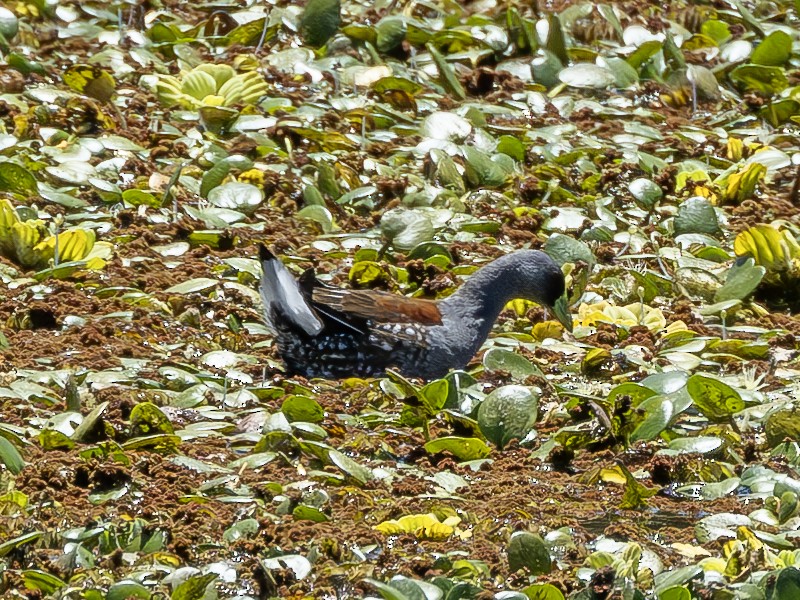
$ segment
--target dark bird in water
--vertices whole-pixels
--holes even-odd
[[[567,308],[564,277],[558,265],[546,253],[535,250],[519,250],[497,259],[479,269],[452,295],[438,301],[406,297],[381,291],[344,289],[325,285],[317,280],[311,268],[298,279],[294,277],[278,258],[262,245],[260,255],[263,272],[260,286],[265,322],[275,335],[279,355],[284,361],[288,373],[309,377],[335,378],[380,376],[388,368],[396,369],[407,376],[431,379],[442,377],[451,369],[464,368],[486,339],[501,310],[511,299],[527,299],[549,307],[561,323],[571,332],[572,320]]]

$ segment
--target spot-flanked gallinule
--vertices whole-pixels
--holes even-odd
[[[297,280],[266,247],[261,246],[260,255],[263,271],[260,288],[266,323],[275,333],[278,350],[289,374],[335,379],[356,376],[364,377],[379,376],[388,368],[394,368],[408,376],[429,379],[442,377],[451,369],[464,367],[486,339],[497,317],[508,301],[519,298],[531,300],[550,308],[569,331],[573,325],[566,305],[564,276],[555,262],[544,252],[533,250],[519,250],[497,259],[478,270],[452,295],[439,301],[412,298],[373,290],[352,290],[326,286],[318,281],[310,268]]]

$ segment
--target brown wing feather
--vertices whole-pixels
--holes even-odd
[[[342,312],[379,322],[417,322],[423,325],[442,325],[441,314],[435,301],[423,299],[409,298],[389,293],[369,290],[349,290],[337,288],[316,287],[313,291],[313,300],[317,302]]]

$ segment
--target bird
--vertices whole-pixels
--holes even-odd
[[[464,368],[486,340],[500,312],[510,300],[519,298],[534,301],[551,309],[567,330],[572,331],[572,320],[566,300],[564,275],[554,259],[540,250],[521,249],[502,256],[478,269],[452,295],[440,300],[411,298],[384,291],[339,288],[326,285],[318,280],[313,269],[308,269],[297,279],[266,246],[261,244],[259,250],[262,273],[260,288],[265,324],[272,333],[287,374],[327,379],[380,377],[391,368],[405,376],[429,380],[441,378],[451,370]]]

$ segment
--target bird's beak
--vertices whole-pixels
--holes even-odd
[[[554,314],[558,320],[569,332],[573,332],[573,320],[570,312],[566,294],[556,300],[556,301],[552,308]]]

